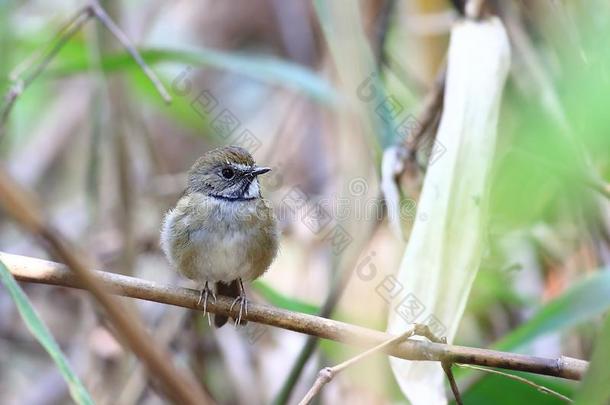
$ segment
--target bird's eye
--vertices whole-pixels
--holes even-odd
[[[229,168],[224,168],[221,173],[222,175],[225,179],[229,179],[233,178],[235,173],[234,173],[233,169]]]

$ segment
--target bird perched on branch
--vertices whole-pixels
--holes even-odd
[[[278,235],[277,222],[269,203],[262,198],[257,176],[270,172],[270,168],[257,166],[249,152],[240,147],[231,146],[214,149],[199,158],[189,171],[187,188],[175,208],[166,213],[161,232],[161,247],[172,266],[184,276],[199,283],[202,287],[200,299],[205,315],[209,297],[216,299],[215,293],[236,298],[230,308],[238,304],[239,310],[236,320],[236,325],[242,324],[242,315],[247,313],[247,302],[243,281],[251,281],[262,275],[271,264],[278,250]],[[229,318],[222,315],[215,315],[214,322],[217,327],[224,325]]]

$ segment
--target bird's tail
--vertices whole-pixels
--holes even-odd
[[[240,290],[239,288],[238,281],[234,280],[227,284],[220,282],[216,282],[216,292],[217,294],[233,298],[237,298],[240,294]],[[214,317],[214,325],[218,328],[222,327],[228,321],[228,317],[224,315],[220,315],[216,314]],[[246,320],[242,320],[241,323],[244,324]]]

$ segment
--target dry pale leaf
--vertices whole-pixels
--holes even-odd
[[[498,115],[502,93],[510,64],[510,46],[504,27],[499,19],[493,18],[481,21],[460,21],[452,30],[448,59],[448,67],[443,112],[437,136],[437,144],[431,151],[444,150],[437,160],[433,157],[425,178],[415,223],[394,285],[387,288],[391,301],[388,331],[398,335],[414,322],[429,324],[434,331],[451,341],[454,337],[485,248],[486,216],[489,189],[496,139]],[[401,388],[412,404],[445,404],[447,400],[444,391],[442,370],[439,363],[413,362],[391,358],[391,366]]]

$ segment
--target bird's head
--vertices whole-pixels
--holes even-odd
[[[215,149],[208,152],[196,161],[188,173],[188,192],[199,192],[215,198],[238,201],[255,199],[261,196],[257,176],[269,172],[271,168],[257,166],[249,152],[243,148],[235,146],[228,146]]]

